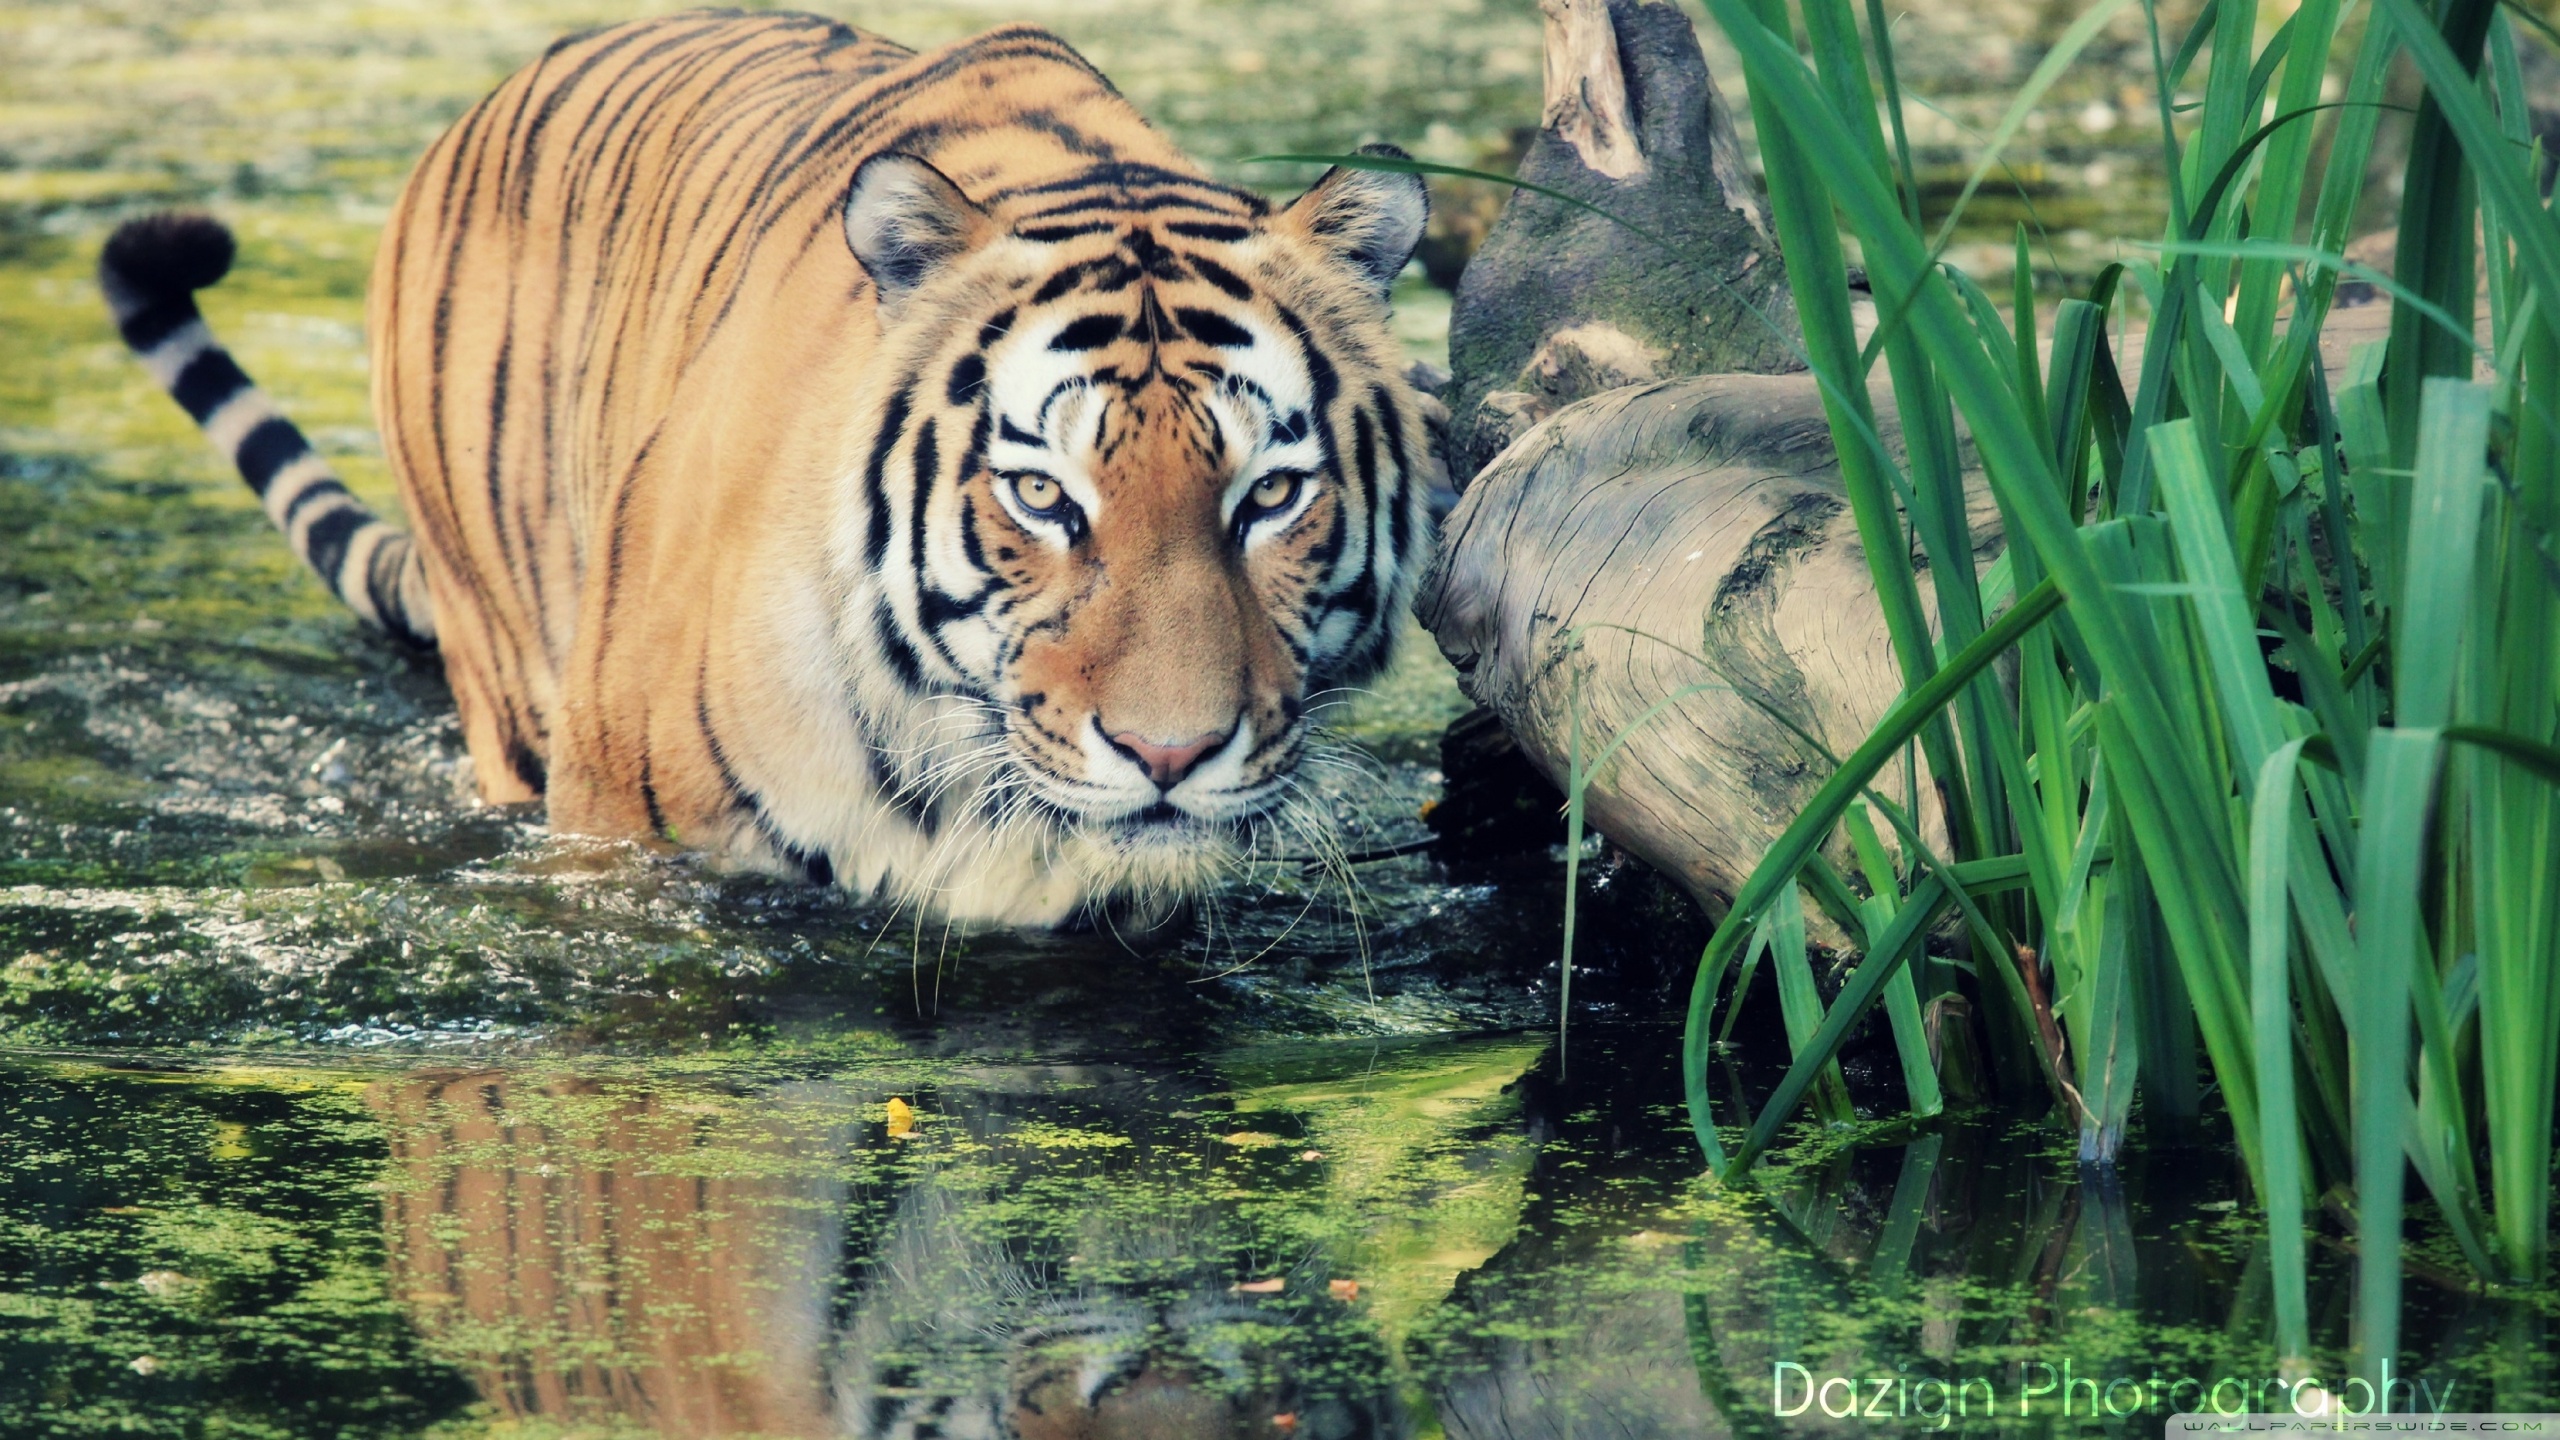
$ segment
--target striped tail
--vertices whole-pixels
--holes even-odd
[[[234,257],[234,238],[220,222],[206,215],[160,213],[125,222],[108,240],[100,261],[100,283],[124,340],[219,449],[235,463],[272,522],[333,593],[365,621],[396,638],[427,647],[435,643],[434,617],[419,554],[410,535],[381,519],[352,495],[303,435],[251,381],[206,327],[192,294],[221,280]]]

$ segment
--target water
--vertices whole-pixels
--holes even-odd
[[[1541,1036],[1244,1043],[1138,987],[1124,1014],[1058,992],[1095,975],[1020,964],[968,1009],[925,1024],[896,1002],[857,1028],[843,1003],[784,1042],[639,1059],[275,1060],[17,1059],[0,1072],[0,1431],[10,1434],[904,1434],[1700,1436],[1873,1428],[1772,1416],[1854,1376],[1861,1406],[1910,1431],[1961,1392],[1965,1433],[2132,1433],[2218,1384],[2227,1403],[2288,1378],[2267,1352],[2263,1248],[2239,1208],[2228,1150],[2150,1149],[2113,1185],[2076,1177],[2062,1136],[1981,1116],[1921,1136],[1869,1134],[1801,1148],[1747,1193],[1700,1181],[1670,1090],[1672,1035],[1651,1026],[1590,1027],[1565,1075]],[[2451,1408],[2529,1408],[2548,1395],[2548,1308],[2419,1287],[2409,1373]],[[2332,1327],[2347,1307],[2348,1266],[2315,1250],[2314,1312]],[[1042,1428],[1077,1410],[1098,1389],[1097,1429]]]
[[[366,410],[360,309],[372,238],[409,158],[459,108],[561,29],[613,17],[591,4],[0,4],[0,1090],[0,1435],[404,1436],[867,1433],[894,1420],[1037,1435],[1687,1436],[1933,1424],[1904,1412],[1962,1393],[1961,1429],[2064,1429],[2059,1365],[2124,1404],[2131,1382],[2267,1378],[2264,1254],[2224,1140],[2146,1130],[2120,1183],[2084,1182],[2056,1129],[1988,1111],[1927,1131],[1800,1132],[1751,1192],[1705,1183],[1675,1101],[1672,1016],[1699,928],[1636,876],[1596,867],[1569,1058],[1552,1045],[1561,867],[1545,852],[1453,869],[1421,855],[1360,866],[1359,893],[1293,861],[1269,865],[1170,935],[964,935],[792,887],[542,833],[534,815],[475,806],[436,667],[369,641],[299,572],[240,486],[113,340],[86,274],[114,219],[151,203],[212,203],[241,230],[243,261],[206,307],[237,353],[372,499],[390,489]],[[1232,178],[1264,179],[1243,157],[1392,138],[1445,161],[1484,161],[1537,111],[1537,16],[1519,0],[1177,4],[1079,0],[1043,12],[1184,143]],[[2147,140],[2104,67],[2059,89],[2024,158],[2056,281],[2146,230]],[[2465,1407],[2551,1404],[2553,1296],[2463,1293],[2441,1237],[2418,1236],[2410,1363]],[[1456,688],[1425,642],[1336,720],[1376,766],[1327,781],[1347,849],[1385,849],[1418,837]],[[1915,136],[1934,174],[1960,162],[2067,12],[1937,4],[1907,18],[1905,78],[1948,113]],[[923,45],[1026,11],[990,1],[869,8],[853,19]],[[1757,1013],[1718,1075],[1720,1105],[1764,1097],[1779,1057]],[[2314,1250],[2319,1361],[2337,1374],[2352,1257]],[[1891,1421],[1829,1421],[1800,1388],[1847,1375],[1890,1382]],[[1398,322],[1417,355],[1439,346],[1447,299],[1408,280]],[[1889,1049],[1852,1052],[1851,1087],[1878,1114],[1895,1108]],[[1969,264],[2005,244],[2015,199],[1966,229]]]

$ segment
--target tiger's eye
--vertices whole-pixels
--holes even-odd
[[[1294,472],[1278,471],[1267,475],[1258,480],[1249,493],[1251,504],[1265,511],[1277,511],[1286,507],[1296,496],[1302,478]]]
[[[1046,512],[1055,508],[1063,498],[1063,489],[1053,477],[1035,473],[1017,473],[1007,478],[1018,502],[1028,510],[1037,513]]]

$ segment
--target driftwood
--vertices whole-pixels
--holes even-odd
[[[1812,378],[1804,375],[1713,375],[1621,388],[1572,405],[1534,427],[1474,478],[1445,523],[1442,550],[1416,601],[1419,615],[1457,668],[1466,694],[1495,713],[1533,767],[1560,785],[1567,775],[1577,710],[1585,757],[1664,701],[1587,789],[1586,814],[1595,829],[1678,881],[1715,917],[1830,769],[1799,729],[1837,756],[1856,746],[1900,691],[1900,677]],[[2320,349],[2334,381],[2355,344],[2387,334],[2389,306],[2375,303],[2335,312]],[[1978,478],[1967,488],[1977,562],[2000,547],[1996,512]],[[1871,390],[1883,439],[1898,452],[1899,429],[1888,389]],[[1924,833],[1942,839],[1940,816],[1924,772],[1918,785]],[[1880,794],[1900,798],[1907,784],[1897,761],[1875,783]],[[2141,363],[2139,335],[2117,349],[2128,374]]]
[[[1755,861],[1829,772],[1821,753],[1790,730],[1800,727],[1836,755],[1856,746],[1901,688],[1815,386],[1804,376],[1724,375],[1623,388],[1574,405],[1538,426],[1474,479],[1447,523],[1441,553],[1417,604],[1469,695],[1495,712],[1534,766],[1560,783],[1567,774],[1577,713],[1586,758],[1662,701],[1673,702],[1635,732],[1586,790],[1586,813],[1603,834],[1676,879],[1717,918]],[[1975,508],[1979,541],[1996,544],[1997,527],[1986,497]],[[1882,794],[1904,793],[1898,762],[1878,782]],[[1938,823],[1923,781],[1925,824]]]
[[[1545,22],[1545,106],[1540,127],[1518,169],[1518,179],[1573,198],[1579,205],[1529,190],[1515,191],[1460,278],[1451,316],[1450,472],[1464,480],[1521,432],[1568,402],[1618,386],[1678,375],[1795,369],[1793,308],[1763,204],[1688,18],[1670,0],[1540,0]]]

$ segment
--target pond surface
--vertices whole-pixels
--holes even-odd
[[[18,1058],[0,1073],[0,1434],[441,1435],[1696,1437],[1869,1429],[2152,1434],[2171,1410],[2284,1397],[2266,1330],[2264,1249],[2237,1210],[2228,1151],[2148,1150],[2114,1183],[2078,1178],[2059,1134],[1978,1115],[1920,1134],[1806,1143],[1746,1192],[1702,1182],[1671,1093],[1673,1035],[1653,1026],[1589,1026],[1565,1073],[1543,1035],[1235,1043],[1228,1024],[1187,1022],[1138,966],[1119,1014],[1057,991],[1100,976],[999,962],[963,1013],[919,1021],[885,968],[868,971],[882,1022],[851,1026],[852,991],[794,1039],[649,1059],[489,1057],[386,1065],[353,1056]],[[2547,1409],[2549,1307],[2420,1289],[2410,1370],[2423,1407]],[[2348,1266],[2315,1251],[2315,1311],[2333,1332],[2348,1303]],[[1871,1420],[1825,1421],[1815,1388],[1846,1376]]]
[[[157,203],[209,203],[240,229],[243,259],[206,308],[236,352],[370,499],[389,492],[367,411],[360,310],[374,232],[411,157],[464,105],[560,30],[617,16],[594,3],[0,3],[0,1436],[810,1435],[1680,1437],[1866,1428],[1991,1430],[2138,1429],[2205,1385],[2269,1380],[2263,1252],[2225,1144],[2149,1143],[2116,1182],[2083,1181],[2058,1130],[1986,1111],[1925,1131],[1801,1132],[1753,1191],[1705,1183],[1676,1102],[1674,1007],[1701,937],[1693,914],[1604,862],[1586,899],[1569,1062],[1552,1041],[1562,882],[1552,852],[1456,868],[1417,854],[1334,872],[1286,856],[1168,935],[969,935],[768,882],[545,835],[535,815],[473,805],[440,674],[361,635],[299,570],[241,487],[113,340],[88,272],[114,220]],[[1538,20],[1528,0],[934,3],[829,10],[920,45],[1034,12],[1073,39],[1180,140],[1233,178],[1266,179],[1244,156],[1395,139],[1439,160],[1486,162],[1537,112]],[[2020,159],[2026,194],[1985,206],[1963,233],[1996,248],[2031,201],[2061,277],[2151,227],[2149,133],[2104,66],[2058,90]],[[1335,723],[1374,763],[1327,780],[1345,850],[1390,851],[1421,836],[1455,685],[1422,640]],[[1958,167],[2069,7],[1926,4],[1900,22],[1925,164]],[[2410,1362],[2447,1408],[2553,1408],[2553,1297],[2469,1294],[2438,1269],[2414,1287]],[[1721,1104],[1767,1094],[1777,1029],[1754,1012],[1719,1078]],[[2336,1374],[2353,1257],[2314,1252],[2320,1361]],[[1417,355],[1439,347],[1447,297],[1408,279],[1398,321]],[[1852,1375],[1875,1419],[1828,1421],[1808,1388]],[[1851,1058],[1852,1087],[1893,1107],[1874,1050]]]

